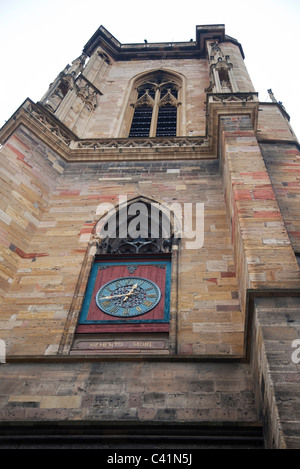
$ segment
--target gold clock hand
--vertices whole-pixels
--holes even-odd
[[[126,296],[125,300],[129,295],[131,295],[132,294],[134,289],[137,288],[137,284],[135,284],[131,290],[130,291],[130,292],[124,294],[116,295],[112,295],[104,297],[99,298],[99,300],[108,299],[116,298],[119,297]]]
[[[138,285],[136,283],[131,289],[129,293],[127,295],[123,300],[123,303],[128,297],[128,296],[132,294],[134,290],[135,289],[136,289]]]
[[[112,297],[112,295],[104,297],[99,298],[99,300],[108,299],[110,299],[120,297],[127,295],[129,294],[127,292],[126,294],[114,295]]]

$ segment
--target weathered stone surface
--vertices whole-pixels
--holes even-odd
[[[296,256],[300,248],[299,181],[299,148],[285,112],[279,103],[259,103],[244,62],[240,45],[224,33],[223,25],[213,25],[206,31],[197,26],[197,41],[171,46],[121,45],[102,28],[86,47],[90,54],[88,62],[82,55],[57,77],[41,102],[35,104],[27,99],[1,131],[0,208],[0,339],[4,342],[7,361],[0,365],[0,420],[11,425],[21,421],[25,423],[78,422],[184,423],[214,426],[263,424],[266,448],[299,448],[299,364],[292,360],[292,342],[299,339],[299,301],[300,271]],[[90,355],[84,355],[77,341],[76,329],[96,251],[95,227],[104,222],[101,203],[117,207],[122,196],[129,200],[141,197],[168,205],[204,204],[203,244],[192,247],[182,238],[172,253],[170,332],[155,342],[156,347],[133,349],[131,336],[125,334],[127,348],[115,347],[113,357],[96,347]],[[132,97],[139,79],[155,70],[178,85],[177,137],[128,139],[133,107]],[[117,343],[113,332],[106,340]],[[106,38],[105,47],[101,47],[101,34]],[[195,227],[196,217],[193,211],[190,218]],[[105,340],[100,333],[95,340]]]
[[[293,343],[296,339],[299,350],[299,328],[300,298],[288,299],[283,297],[279,301],[273,298],[256,300],[256,337],[253,348],[253,366],[255,382],[255,391],[259,405],[261,418],[264,422],[266,431],[266,440],[268,447],[279,448],[289,448],[298,449],[300,441],[299,430],[299,423],[300,419],[299,408],[299,353]],[[272,418],[276,414],[276,419]]]

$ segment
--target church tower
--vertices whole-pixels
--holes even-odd
[[[300,241],[299,185],[300,165],[299,143],[289,123],[288,113],[273,96],[271,102],[261,102],[246,68],[241,43],[226,34],[223,25],[196,26],[195,40],[184,42],[122,44],[102,26],[90,38],[79,57],[58,74],[38,103],[27,98],[0,131],[1,150],[0,183],[0,337],[1,341],[0,392],[0,432],[9,448],[17,441],[34,445],[38,437],[60,436],[58,446],[94,444],[103,449],[108,438],[141,447],[177,448],[184,435],[188,435],[190,448],[216,447],[300,448],[299,417],[293,413],[300,397],[295,385],[299,373]],[[74,434],[85,436],[84,441],[74,443]]]

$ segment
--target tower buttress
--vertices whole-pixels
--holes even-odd
[[[239,90],[235,77],[233,70],[233,65],[230,61],[230,56],[224,54],[217,40],[212,41],[207,41],[207,49],[208,59],[210,66],[210,85],[207,91],[218,93],[225,93],[238,92]]]

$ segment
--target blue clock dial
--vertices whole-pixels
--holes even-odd
[[[147,279],[140,277],[122,277],[107,283],[99,289],[96,295],[96,305],[105,313],[112,316],[125,318],[129,318],[142,315],[152,310],[159,302],[161,298],[161,293],[159,287],[153,282]]]

